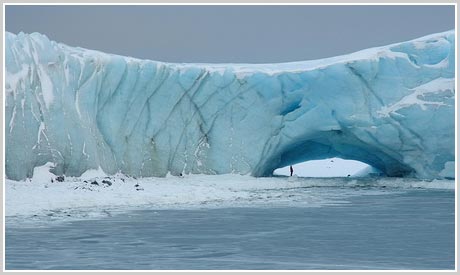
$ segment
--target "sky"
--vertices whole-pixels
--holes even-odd
[[[140,58],[171,62],[234,63],[269,63],[308,60],[329,57],[349,53],[366,48],[400,42],[437,32],[454,29],[454,6],[401,6],[314,6],[310,5],[296,6],[96,6],[21,6],[7,5],[5,12],[6,30],[13,33],[24,32],[39,32],[46,35],[51,39],[72,46],[76,46]]]

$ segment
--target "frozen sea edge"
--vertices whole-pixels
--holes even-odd
[[[36,169],[34,178],[24,181],[14,181],[7,179],[5,186],[5,217],[10,221],[30,222],[54,220],[59,221],[99,218],[121,212],[138,209],[179,209],[241,207],[316,207],[349,203],[347,199],[353,196],[370,195],[379,195],[391,192],[400,192],[410,189],[432,189],[455,190],[455,180],[423,180],[408,178],[377,177],[373,178],[318,178],[278,177],[254,178],[256,177],[230,174],[222,175],[186,175],[182,177],[169,175],[163,178],[138,178],[121,175],[107,176],[101,171],[90,170],[78,178],[68,177],[62,182],[56,181],[56,176],[49,172],[48,164]]]

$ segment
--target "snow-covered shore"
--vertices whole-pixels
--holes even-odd
[[[163,178],[135,178],[122,175],[106,176],[100,171],[89,171],[78,178],[66,178],[61,183],[46,167],[36,168],[34,179],[19,182],[6,179],[5,190],[5,216],[10,217],[38,217],[42,216],[71,217],[98,215],[109,210],[113,211],[133,209],[146,207],[156,209],[205,207],[273,206],[287,206],[298,205],[315,207],[345,202],[348,197],[356,195],[373,195],[376,190],[388,192],[414,188],[455,190],[455,182],[451,180],[443,180],[423,181],[415,179],[393,178],[314,178],[280,177],[260,178],[236,175],[187,175],[180,177],[169,175]],[[331,192],[331,188],[340,189],[340,192]]]

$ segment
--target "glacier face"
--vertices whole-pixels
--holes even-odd
[[[348,55],[320,60],[277,64],[177,64],[135,59],[59,44],[40,34],[5,33],[5,124],[6,176],[16,180],[31,177],[34,168],[49,162],[54,163],[53,173],[77,176],[88,170],[102,168],[108,175],[119,172],[133,176],[163,176],[167,174],[192,173],[216,174],[233,173],[261,176],[271,175],[274,169],[302,161],[335,157],[358,160],[370,164],[390,176],[410,176],[429,179],[454,176],[455,147],[454,94],[455,87],[454,30],[397,44],[365,50]]]

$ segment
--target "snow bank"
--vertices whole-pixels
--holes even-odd
[[[163,178],[133,178],[119,174],[114,176],[81,179],[77,178],[67,178],[61,182],[43,177],[39,180],[14,181],[6,180],[6,215],[8,219],[15,218],[22,220],[47,217],[59,220],[99,217],[115,212],[136,209],[188,209],[196,207],[218,208],[223,207],[280,207],[287,206],[318,207],[346,203],[349,197],[365,195],[381,195],[387,192],[398,192],[410,190],[414,188],[454,190],[456,184],[451,180],[441,180],[425,181],[403,178],[309,178],[287,177],[255,178],[250,176],[228,175],[191,175],[180,177],[169,175]]]

